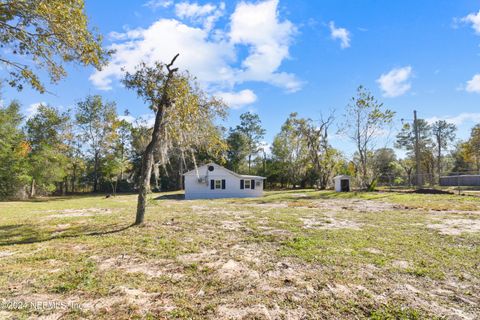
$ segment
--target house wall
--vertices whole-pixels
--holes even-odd
[[[185,199],[202,199],[225,198],[236,198],[255,197],[259,197],[263,195],[263,180],[255,180],[257,181],[262,181],[260,186],[255,185],[255,189],[240,189],[240,178],[233,175],[221,167],[215,166],[215,170],[212,172],[208,172],[207,182],[199,183],[197,175],[194,173],[185,175]],[[225,179],[226,182],[225,189],[216,189],[212,190],[210,186],[210,180],[220,180]],[[206,167],[199,167],[199,176],[204,179],[207,171]]]
[[[341,192],[341,181],[340,179],[336,179],[334,180],[335,184],[335,191],[337,192]]]

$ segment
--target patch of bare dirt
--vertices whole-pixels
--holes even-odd
[[[251,306],[247,306],[243,307],[236,305],[229,304],[227,305],[222,305],[217,308],[217,318],[222,319],[263,319],[267,320],[274,319],[284,319],[295,320],[306,319],[308,313],[302,308],[282,310],[275,302],[274,304],[268,307],[263,304],[259,304]]]
[[[372,212],[393,210],[398,209],[398,205],[386,202],[376,201],[372,200],[352,199],[326,199],[322,200],[316,200],[312,202],[315,206],[317,208],[328,210],[341,210],[361,212]]]
[[[253,319],[272,319],[270,312],[265,305],[258,305],[246,307],[239,307],[235,305],[222,305],[217,308],[217,313],[220,319],[248,319],[246,318]]]
[[[120,256],[104,259],[95,256],[91,258],[97,261],[100,270],[113,269],[119,269],[129,273],[142,273],[149,277],[156,277],[165,276],[170,277],[173,279],[179,279],[184,277],[184,274],[180,272],[182,268],[175,264],[173,260],[155,260],[155,262],[149,262],[126,255],[120,255]]]
[[[17,253],[14,251],[0,251],[0,258],[12,256],[13,255]]]
[[[236,259],[244,261],[252,264],[261,265],[265,256],[258,244],[251,244],[241,245],[237,244],[230,248],[230,252]]]
[[[464,308],[460,309],[457,304],[454,308],[448,301],[459,301],[460,295],[452,291],[444,290],[442,285],[437,284],[435,288],[425,288],[407,283],[399,283],[394,286],[389,294],[391,299],[406,299],[413,308],[426,310],[442,318],[461,320],[465,319],[470,320],[478,319],[474,313],[467,311],[467,306],[463,303]],[[477,306],[476,302],[469,307]]]
[[[327,284],[328,291],[330,291],[332,295],[336,298],[340,298],[345,299],[353,295],[351,288],[343,284]]]
[[[392,262],[392,265],[397,268],[402,269],[407,269],[412,266],[411,265],[408,261],[402,260],[396,260]]]
[[[153,298],[158,295],[155,293],[147,293],[139,289],[124,287],[126,286],[121,286],[119,287],[120,295],[121,295],[125,296],[129,302],[135,305],[139,306],[143,309],[146,309],[146,307],[150,306],[152,298]]]
[[[303,193],[293,193],[295,194],[290,194],[290,196],[297,198],[304,198],[308,196],[307,194]]]
[[[100,311],[114,314],[118,314],[120,308],[128,308],[128,305],[134,306],[142,315],[155,309],[160,309],[167,312],[175,309],[177,307],[169,299],[161,297],[161,295],[156,293],[148,293],[138,289],[121,286],[116,288],[112,291],[110,296],[88,301],[82,305],[82,308],[88,310],[95,312]]]
[[[111,214],[112,210],[110,209],[94,208],[88,208],[84,209],[72,209],[58,210],[54,210],[44,211],[47,212],[56,212],[56,214],[50,215],[46,217],[48,218],[53,218],[74,217],[84,217],[93,216],[101,214]]]
[[[292,235],[292,232],[288,230],[282,229],[277,229],[265,226],[262,226],[258,228],[262,230],[262,235],[267,235],[283,237],[288,237]]]
[[[278,202],[276,203],[263,203],[255,204],[256,207],[265,208],[286,208],[288,207],[288,203],[284,202]]]
[[[225,319],[264,319],[268,320],[273,319],[290,319],[288,320],[305,319],[306,313],[302,308],[291,310],[281,310],[277,304],[275,304],[269,308],[262,304],[258,304],[251,306],[241,307],[233,305],[222,305],[217,308],[217,312],[218,318]]]
[[[245,278],[252,279],[259,279],[259,273],[256,271],[251,269],[244,264],[240,262],[230,259],[217,270],[219,278],[223,280],[230,279],[240,278],[245,279]]]
[[[182,263],[187,264],[189,264],[201,262],[210,262],[219,258],[219,255],[217,250],[207,250],[205,249],[198,253],[194,253],[181,255],[177,256],[177,260]]]
[[[465,232],[468,233],[475,233],[480,232],[480,219],[438,219],[434,221],[437,223],[428,224],[427,227],[436,230],[442,234],[451,235],[459,235]]]
[[[208,211],[212,210],[212,207],[199,205],[193,205],[189,207],[193,210],[192,211],[196,212],[201,211]]]
[[[241,229],[243,227],[241,223],[237,221],[223,221],[221,226],[223,229],[232,231]]]
[[[364,248],[363,250],[366,252],[373,254],[378,254],[376,255],[382,254],[384,253],[380,250],[376,248]]]
[[[353,221],[341,219],[336,219],[332,217],[329,217],[324,219],[312,218],[299,218],[303,223],[303,228],[308,229],[349,229],[360,230],[361,225],[358,223]]]
[[[34,320],[59,320],[65,315],[62,313],[51,313],[53,314],[46,315],[42,315],[30,317],[29,319]]]

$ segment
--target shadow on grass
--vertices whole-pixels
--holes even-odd
[[[183,194],[167,194],[165,195],[161,195],[153,199],[156,200],[185,200],[185,195]]]
[[[261,203],[267,203],[279,201],[299,202],[309,200],[327,200],[331,199],[340,200],[375,200],[388,198],[392,197],[392,193],[378,192],[366,192],[362,191],[342,192],[338,192],[327,190],[296,190],[292,191],[279,193],[271,192],[267,193],[263,198],[259,198],[254,202]]]
[[[0,202],[18,202],[29,203],[27,202],[36,203],[41,203],[56,202],[70,200],[75,199],[92,198],[98,198],[105,199],[111,193],[72,193],[74,194],[69,194],[62,196],[45,196],[26,199],[11,199],[1,200]],[[135,195],[138,193],[128,192],[117,193],[117,196],[131,195]]]
[[[38,225],[28,224],[18,224],[16,225],[6,225],[0,226],[0,246],[16,245],[37,243],[61,239],[76,238],[86,236],[100,236],[118,233],[126,230],[134,226],[134,224],[121,227],[117,225],[100,226],[104,229],[107,228],[110,230],[100,230],[83,225],[78,226],[71,228],[59,230],[49,230],[40,228]]]

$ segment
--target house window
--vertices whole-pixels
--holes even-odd
[[[251,180],[245,180],[244,185],[245,189],[251,189]]]
[[[222,189],[222,180],[215,180],[215,189]]]

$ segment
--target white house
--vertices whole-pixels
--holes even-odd
[[[224,198],[234,198],[259,197],[263,195],[264,177],[245,175],[240,175],[214,163],[210,163],[199,167],[184,174],[185,182],[184,181],[185,191],[185,199],[201,199]]]

